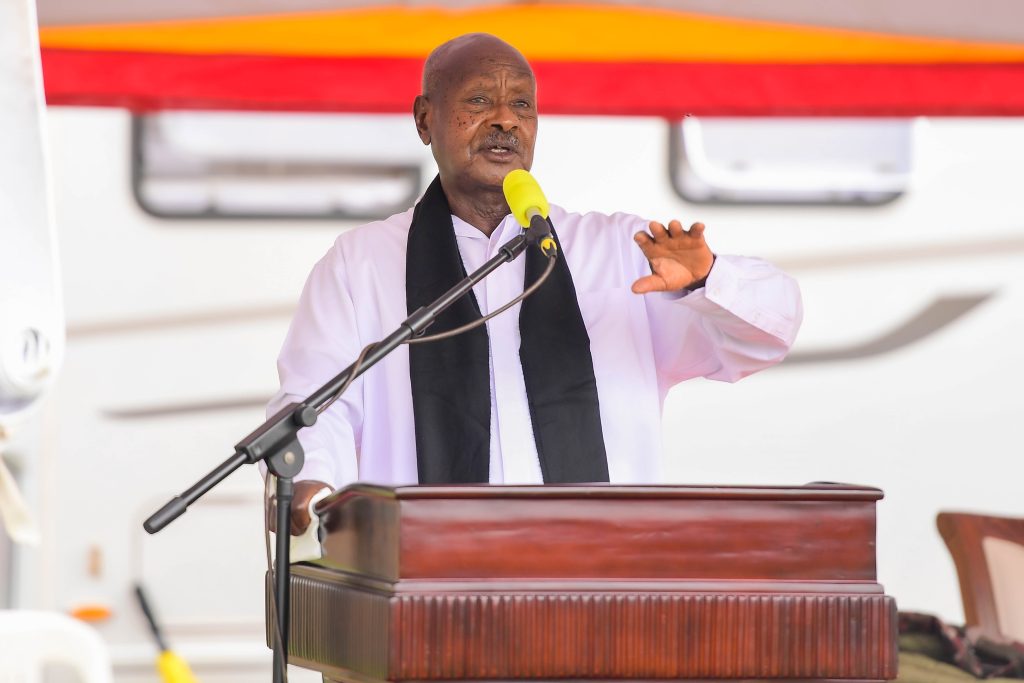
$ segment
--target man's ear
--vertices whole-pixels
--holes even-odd
[[[424,145],[429,145],[431,141],[428,118],[430,107],[430,102],[424,95],[420,95],[415,98],[413,105],[413,111],[416,128],[419,136]]]

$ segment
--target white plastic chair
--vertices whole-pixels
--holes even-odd
[[[62,664],[74,671],[82,683],[113,683],[112,669],[107,648],[97,632],[88,625],[68,616],[57,613],[21,610],[0,610],[0,683],[41,683],[46,664]]]

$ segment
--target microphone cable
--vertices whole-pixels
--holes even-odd
[[[526,289],[523,293],[501,307],[485,316],[457,328],[436,334],[407,340],[406,344],[424,343],[453,337],[476,328],[519,303],[532,294],[544,283],[553,270],[557,257],[556,255],[549,255],[547,266],[539,278]]]
[[[535,292],[546,280],[553,270],[557,259],[557,255],[549,255],[547,265],[541,276],[518,296],[494,311],[460,327],[437,334],[406,340],[404,344],[426,343],[453,337],[476,328],[524,300]],[[353,365],[349,377],[339,390],[332,395],[317,411],[318,416],[326,411],[349,387],[357,375],[367,355],[378,343],[374,342],[363,348]]]

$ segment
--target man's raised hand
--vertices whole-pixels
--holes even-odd
[[[632,291],[637,294],[659,291],[679,291],[707,277],[714,262],[714,256],[704,239],[704,223],[694,223],[689,230],[684,230],[679,220],[672,220],[667,227],[653,220],[649,225],[650,233],[639,232],[634,235],[634,239],[648,260],[653,274],[639,278],[632,284]]]

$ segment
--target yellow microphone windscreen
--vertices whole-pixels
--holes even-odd
[[[539,185],[529,172],[521,169],[517,169],[508,173],[503,180],[503,191],[511,211],[517,220],[524,228],[529,227],[530,221],[527,211],[531,208],[536,209],[546,219],[548,215],[550,207]]]

